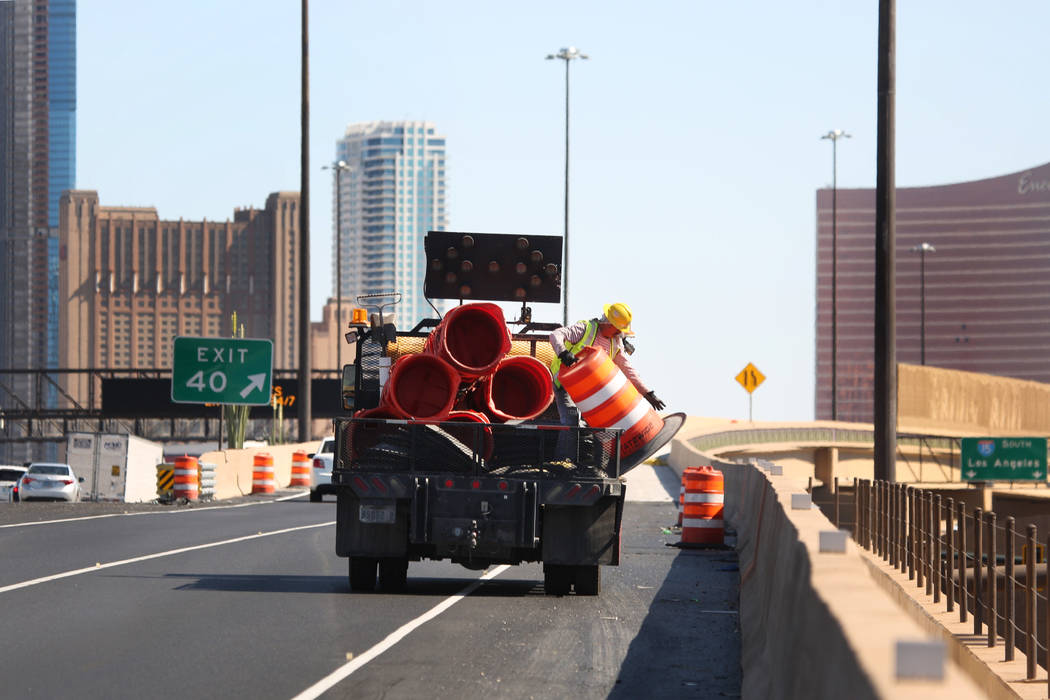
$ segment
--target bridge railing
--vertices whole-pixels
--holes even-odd
[[[934,490],[917,488],[905,484],[858,479],[853,496],[856,518],[854,540],[903,574],[937,604],[944,604],[946,612],[958,611],[960,623],[972,618],[974,636],[985,637],[988,648],[1003,647],[1003,661],[1013,661],[1018,648],[1026,655],[1028,681],[1037,678],[1037,665],[1050,669],[1048,598],[1046,584],[1050,579],[1050,531],[1040,539],[1037,526],[1029,521],[1021,532],[1012,515],[998,523],[996,513],[975,506],[968,513],[965,501],[946,497]],[[1047,690],[1050,698],[1050,675]]]

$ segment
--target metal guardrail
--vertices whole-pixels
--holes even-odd
[[[1036,525],[1030,523],[1023,534],[1016,530],[1014,517],[1008,517],[999,526],[995,513],[977,508],[967,514],[966,505],[932,491],[884,481],[858,480],[853,503],[857,514],[854,541],[901,571],[939,605],[943,598],[947,613],[958,609],[960,623],[972,616],[974,636],[986,638],[989,649],[1002,645],[1004,661],[1012,661],[1019,645],[1026,655],[1028,681],[1036,680],[1037,664],[1050,669],[1050,610],[1045,592],[1050,576],[1050,562],[1044,555],[1050,545],[1050,532],[1040,543]],[[1020,591],[1023,604],[1018,605],[1016,598]],[[1046,689],[1050,698],[1050,675]]]

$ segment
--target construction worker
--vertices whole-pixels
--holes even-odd
[[[628,355],[634,349],[625,350],[624,337],[634,335],[631,329],[632,313],[630,307],[622,302],[604,305],[602,317],[580,321],[574,324],[556,329],[550,334],[549,339],[556,356],[550,367],[554,380],[554,398],[562,425],[577,427],[580,420],[579,411],[558,379],[558,373],[562,365],[571,367],[577,360],[576,355],[582,348],[593,345],[605,350],[624,375],[655,410],[665,409],[665,403],[656,396],[655,392],[645,385],[629,361]],[[555,457],[561,459],[571,456],[571,446],[574,442],[571,431],[563,431],[559,434]]]

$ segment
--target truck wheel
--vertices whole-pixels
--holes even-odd
[[[403,590],[407,582],[408,559],[404,558],[384,558],[379,560],[379,586],[381,590],[388,591],[398,591]]]
[[[369,558],[351,557],[349,560],[349,583],[352,591],[374,591],[376,584],[377,559]]]
[[[316,489],[312,489],[310,492],[309,497],[310,502],[321,502],[323,499],[323,495],[320,491]]]
[[[547,595],[556,595],[561,596],[569,594],[570,588],[572,581],[572,568],[566,565],[544,564],[544,590]]]
[[[592,596],[600,594],[601,586],[601,568],[597,565],[582,565],[575,567],[575,592],[579,595],[585,595]]]

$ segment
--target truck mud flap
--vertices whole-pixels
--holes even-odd
[[[542,517],[542,559],[545,564],[566,565],[619,565],[620,529],[623,501],[622,497],[605,497],[589,507],[544,505]]]
[[[337,497],[336,554],[343,557],[405,557],[407,552],[410,507],[408,501],[391,499],[362,499],[350,490],[341,490]]]

